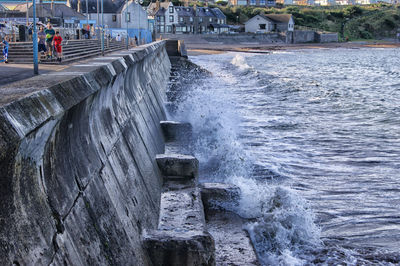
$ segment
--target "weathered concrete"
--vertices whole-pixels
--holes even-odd
[[[161,199],[159,224],[157,230],[152,230],[146,231],[144,238],[144,242],[154,266],[155,265],[215,265],[215,254],[214,241],[210,234],[206,231],[206,226],[203,206],[200,193],[200,189],[196,187],[196,184],[189,182],[189,187],[176,187],[172,191],[169,185],[163,186],[167,190],[162,193]]]
[[[157,154],[156,159],[157,163],[163,175],[169,179],[197,179],[198,175],[198,170],[199,164],[198,160],[194,157],[189,155],[177,154]]]
[[[324,32],[316,32],[315,37],[315,41],[319,43],[337,42],[338,42],[338,33]]]
[[[173,121],[161,121],[160,123],[164,136],[164,138],[166,142],[175,141],[179,140],[180,141],[188,141],[192,134],[192,127],[190,123],[185,123]]]
[[[208,215],[207,224],[208,230],[215,242],[215,255],[216,265],[223,265],[240,266],[244,265],[248,266],[253,265],[260,265],[257,260],[257,257],[247,232],[242,229],[246,221],[244,219],[233,213],[227,212],[222,212],[220,213],[213,213],[212,215]]]
[[[239,205],[240,195],[240,188],[236,186],[231,184],[219,183],[202,183],[200,185],[202,198],[205,209],[206,214],[212,210],[216,210],[220,211],[225,210],[231,210]]]
[[[170,64],[163,41],[146,46],[97,58],[45,76],[39,76],[0,88],[0,264],[40,265],[59,264],[80,265],[151,265],[147,252],[143,247],[141,234],[143,230],[157,228],[162,178],[154,157],[165,149],[159,120],[166,120],[163,105],[166,84],[169,76]]]

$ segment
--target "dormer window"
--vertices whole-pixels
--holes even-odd
[[[169,9],[169,13],[174,13],[174,9],[173,6],[170,6]]]

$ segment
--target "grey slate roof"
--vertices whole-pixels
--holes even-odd
[[[225,14],[218,8],[213,8],[212,10],[216,17],[222,19],[220,18],[224,19],[226,18]]]
[[[125,3],[127,1],[123,0],[103,0],[104,2],[103,3],[104,13],[119,13],[119,12]],[[88,0],[88,13],[97,13],[97,0]],[[70,0],[68,1],[71,7],[75,10],[77,10],[78,0]],[[86,13],[86,0],[81,0],[81,9],[82,13]],[[101,1],[99,0],[99,12],[101,12]]]
[[[180,7],[175,7],[175,9],[178,14],[178,16],[186,17],[190,17],[195,16],[194,9],[191,7],[186,7],[178,6]]]
[[[196,10],[197,16],[211,17],[215,17],[215,14],[213,13],[211,8],[205,7],[197,7]]]
[[[62,3],[54,3],[54,9],[53,7],[55,17],[62,17],[66,19],[68,18],[85,19],[86,17],[80,13],[79,13],[66,5]],[[51,3],[42,3],[41,5],[43,9],[45,17],[46,16],[52,16]],[[14,10],[17,10],[21,12],[26,12],[26,4],[24,3],[25,4],[20,4],[16,6]],[[29,12],[31,15],[32,4],[33,3],[29,3]]]

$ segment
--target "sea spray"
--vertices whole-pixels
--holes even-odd
[[[209,64],[208,69],[215,73],[214,77],[209,77],[198,82],[194,81],[190,87],[186,87],[184,92],[178,100],[178,107],[173,118],[175,120],[190,122],[193,127],[193,140],[190,149],[200,162],[200,181],[226,182],[236,185],[241,189],[241,200],[239,206],[231,206],[228,202],[227,207],[243,217],[251,220],[244,229],[248,231],[262,264],[301,265],[305,260],[301,257],[305,249],[320,245],[319,229],[314,222],[314,214],[304,199],[300,198],[294,191],[289,188],[277,185],[272,182],[258,181],[252,176],[256,162],[250,151],[245,149],[240,137],[243,132],[240,126],[243,115],[238,107],[243,102],[232,92],[231,88],[239,85],[240,79],[231,74],[233,72],[224,72],[215,65]],[[246,62],[244,56],[236,55],[228,67],[238,67],[237,73],[244,75],[253,75],[251,68]]]

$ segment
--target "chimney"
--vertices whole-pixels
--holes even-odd
[[[158,11],[160,8],[160,1],[158,0],[156,2],[156,10]]]
[[[77,12],[81,13],[82,9],[81,11],[81,0],[78,0],[77,7]]]
[[[187,0],[184,1],[184,6],[187,7],[189,7],[189,1]]]

